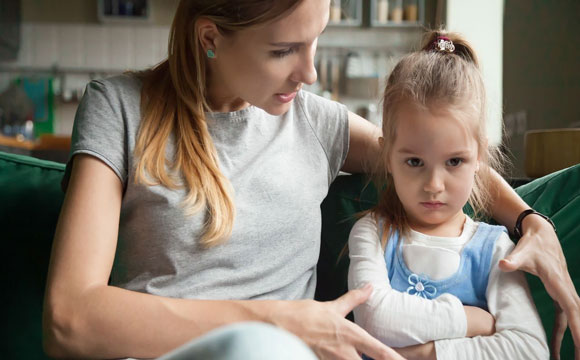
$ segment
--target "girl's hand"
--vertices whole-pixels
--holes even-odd
[[[478,307],[470,306],[464,306],[467,322],[467,330],[466,337],[485,336],[492,336],[495,332],[495,320],[493,316],[488,312]]]
[[[410,346],[403,348],[396,348],[395,350],[406,359],[411,360],[436,360],[436,351],[435,346],[433,341],[427,343]]]
[[[372,286],[368,285],[362,288],[350,291],[336,300],[327,302],[320,302],[309,300],[286,302],[281,302],[270,317],[273,324],[281,327],[293,333],[306,342],[320,359],[360,359],[362,352],[376,360],[383,359],[404,359],[393,350],[374,338],[357,325],[344,318],[353,308],[366,301],[372,291]]]
[[[569,326],[573,337],[575,348],[575,359],[580,360],[580,300],[568,271],[565,258],[559,241],[551,225],[539,216],[530,215],[524,218],[522,225],[524,233],[512,253],[499,263],[501,270],[506,271],[522,270],[535,275],[540,278],[550,296],[554,299],[556,310],[555,322],[551,342],[551,348],[552,356],[556,359],[560,359],[559,354],[562,340],[565,330]]]

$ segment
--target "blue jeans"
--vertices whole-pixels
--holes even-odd
[[[184,360],[197,359],[224,360],[242,359],[247,360],[291,360],[300,359],[311,360],[318,359],[307,345],[294,335],[286,331],[265,323],[253,322],[243,322],[216,329],[182,346],[157,359],[160,360]]]

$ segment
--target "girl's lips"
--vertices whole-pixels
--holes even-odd
[[[431,210],[435,210],[445,205],[444,203],[440,202],[421,202],[420,204],[426,208]]]
[[[290,93],[281,93],[275,94],[276,98],[281,102],[283,103],[287,103],[293,100],[297,94],[297,92],[294,92]]]

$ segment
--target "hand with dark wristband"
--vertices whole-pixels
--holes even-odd
[[[560,359],[560,352],[561,344],[565,331],[569,326],[574,341],[575,349],[574,360],[580,360],[580,299],[574,285],[567,268],[566,260],[556,233],[556,227],[549,217],[530,208],[520,213],[513,230],[515,237],[519,238],[517,245],[510,255],[500,261],[499,265],[501,270],[506,271],[520,270],[530,273],[539,277],[544,285],[546,290],[554,301],[556,314],[550,344],[550,350],[554,359]]]
[[[532,214],[537,215],[548,221],[553,228],[555,233],[557,233],[556,227],[552,220],[547,216],[543,214],[532,209],[527,209],[522,212],[518,217],[515,225],[513,231],[514,234],[517,239],[521,238],[523,235],[522,226],[522,222],[525,217]]]

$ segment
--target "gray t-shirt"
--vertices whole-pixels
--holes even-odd
[[[71,155],[83,153],[95,156],[111,167],[121,180],[124,188],[117,249],[111,276],[111,285],[137,291],[171,297],[198,299],[297,299],[313,297],[316,281],[316,265],[319,255],[321,224],[321,204],[345,160],[348,151],[349,135],[347,110],[344,106],[304,91],[299,92],[288,112],[280,116],[273,116],[254,106],[230,113],[208,113],[208,127],[218,152],[220,169],[233,184],[236,214],[232,235],[224,244],[205,250],[198,245],[204,214],[185,215],[182,205],[185,190],[172,190],[162,186],[135,185],[134,180],[135,161],[133,154],[141,118],[140,109],[141,82],[134,75],[121,75],[104,80],[91,81],[77,111],[73,132]],[[68,162],[63,184],[67,183],[72,161]],[[169,143],[167,152],[173,152],[173,143]]]

